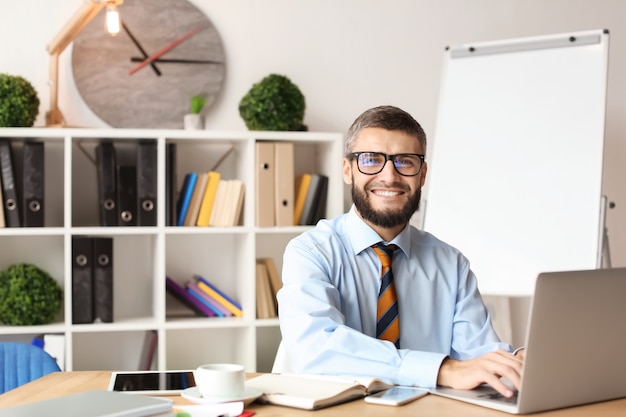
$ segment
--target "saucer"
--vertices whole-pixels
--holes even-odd
[[[245,406],[255,400],[263,394],[261,390],[251,387],[245,387],[245,390],[243,394],[239,396],[229,397],[203,397],[200,393],[197,387],[191,387],[182,391],[181,396],[197,404],[212,404],[228,402],[243,401]]]

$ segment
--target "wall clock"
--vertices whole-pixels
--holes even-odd
[[[111,36],[104,29],[104,18],[105,8],[89,24],[74,41],[72,56],[72,67],[74,79],[81,96],[94,113],[111,126],[122,128],[182,128],[184,114],[190,113],[190,98],[195,95],[204,95],[207,99],[205,109],[215,102],[224,82],[225,72],[225,53],[219,34],[207,16],[187,0],[126,0],[119,7],[123,28],[117,36]]]

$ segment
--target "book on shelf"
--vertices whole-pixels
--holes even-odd
[[[155,330],[147,330],[145,335],[141,353],[138,366],[138,370],[143,370],[147,371],[152,370],[156,351],[158,343],[158,332]]]
[[[225,202],[228,184],[227,180],[220,178],[218,182],[216,192],[215,199],[212,211],[210,215],[209,222],[209,226],[219,226],[222,218],[222,213],[225,209]]]
[[[247,380],[246,386],[260,389],[263,393],[259,400],[266,403],[309,410],[315,410],[361,398],[373,393],[387,389],[393,386],[377,378],[332,376],[318,375],[269,373]]]
[[[186,213],[183,225],[186,226],[195,226],[199,212],[206,186],[208,178],[208,173],[197,173],[197,180],[192,193],[187,213]]]
[[[198,176],[196,172],[192,172],[185,175],[177,203],[177,226],[183,226],[195,186]]]
[[[258,319],[276,318],[277,316],[276,306],[270,285],[266,264],[257,260],[256,267],[256,314]]]
[[[303,174],[296,177],[294,187],[295,196],[294,211],[294,218],[293,225],[299,225],[302,217],[302,213],[308,190],[311,180],[311,174]]]
[[[225,317],[233,315],[228,309],[221,304],[199,288],[197,284],[194,280],[189,280],[186,284],[187,291],[213,311],[217,317]]]
[[[221,176],[220,172],[214,171],[210,171],[207,175],[207,182],[196,224],[198,226],[208,226],[215,201],[217,189]]]
[[[259,258],[257,261],[264,264],[266,268],[269,285],[271,292],[274,309],[278,314],[278,309],[277,294],[282,286],[282,281],[279,273],[273,258],[269,257],[264,258]]]
[[[237,226],[240,222],[241,215],[243,206],[243,202],[245,191],[244,185],[242,181],[237,179],[232,179],[227,181],[229,182],[225,199],[225,205],[220,226]]]
[[[243,317],[243,311],[241,305],[222,291],[216,286],[203,277],[196,274],[195,278],[197,281],[197,286],[203,291],[209,295],[216,300],[225,307],[236,317]]]

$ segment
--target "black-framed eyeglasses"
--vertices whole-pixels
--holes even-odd
[[[347,155],[350,159],[356,159],[358,170],[362,173],[368,175],[376,175],[382,171],[387,161],[392,161],[395,169],[398,174],[405,176],[413,176],[418,175],[425,160],[425,155],[421,154],[407,153],[388,155],[384,153],[376,152],[354,152]]]

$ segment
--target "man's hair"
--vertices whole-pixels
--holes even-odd
[[[346,155],[352,152],[354,148],[356,138],[363,129],[368,128],[382,128],[388,130],[398,130],[416,137],[420,142],[423,152],[426,153],[426,135],[420,124],[408,113],[401,109],[393,106],[379,106],[367,110],[357,117],[347,132],[345,147]]]

